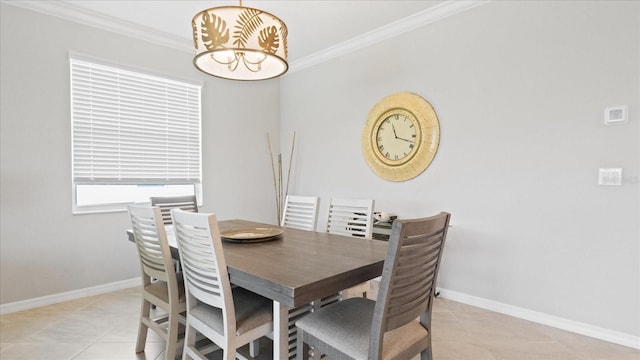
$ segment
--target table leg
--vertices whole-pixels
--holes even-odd
[[[273,301],[273,318],[274,322],[273,341],[273,349],[274,353],[273,358],[275,360],[287,360],[289,357],[289,335],[288,333],[289,311],[288,307],[276,301]]]

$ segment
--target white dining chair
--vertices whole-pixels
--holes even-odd
[[[373,217],[374,199],[369,199],[330,198],[330,200],[326,231],[329,233],[372,239],[373,221]]]
[[[162,214],[162,218],[165,225],[172,225],[172,220],[170,211],[175,208],[177,208],[193,212],[198,212],[197,199],[195,195],[185,195],[183,196],[150,197],[150,202],[152,206],[156,206],[160,208]],[[176,272],[181,272],[181,265],[179,260],[174,258],[173,261]]]
[[[296,322],[298,331],[297,360],[305,360],[310,345],[313,349],[315,359],[325,354],[332,359],[362,359],[377,360],[410,359],[419,354],[422,360],[433,360],[431,346],[431,319],[435,288],[450,217],[449,213],[443,213],[427,218],[407,220],[396,220],[393,225],[383,269],[379,293],[376,300],[361,298],[354,298],[334,303],[302,318]]]
[[[194,212],[198,212],[197,200],[195,195],[188,195],[184,196],[179,196],[157,197],[150,197],[150,202],[152,206],[158,206],[161,210],[164,223],[166,225],[172,224],[172,221],[170,211],[171,209],[178,208],[188,211]]]
[[[186,285],[187,309],[187,321],[183,359],[206,359],[205,355],[196,346],[196,334],[201,334],[223,349],[223,358],[227,360],[236,359],[237,348],[251,342],[251,356],[257,355],[253,346],[256,340],[273,332],[273,301],[240,287],[231,287],[216,216],[212,214],[195,213],[173,208],[171,213]]]
[[[166,359],[173,359],[180,343],[178,339],[179,323],[185,324],[187,319],[182,315],[186,310],[184,283],[181,275],[176,273],[174,269],[170,250],[160,208],[147,205],[135,204],[129,206],[129,212],[132,224],[132,228],[140,261],[142,277],[142,300],[137,341],[135,349],[136,353],[144,352],[148,330],[149,328],[161,336],[166,341],[165,354]],[[151,311],[152,305],[165,311],[166,314],[153,319]]]
[[[331,198],[328,211],[326,231],[329,233],[371,239],[373,228],[373,213],[375,200],[370,199]],[[366,282],[341,292],[339,296],[334,296],[321,300],[321,306],[331,303],[340,298],[345,298],[355,296],[361,296],[366,297],[370,287],[370,282]]]
[[[316,231],[319,197],[313,196],[287,195],[285,201],[284,209],[280,225],[284,227],[292,228],[310,231]],[[288,327],[289,337],[289,350],[290,354],[295,354],[296,348],[296,334],[295,321],[299,318],[309,313],[313,310],[313,302],[289,309],[288,315],[289,321]]]
[[[280,225],[286,227],[311,231],[315,231],[317,222],[317,218],[319,198],[315,196],[309,196],[287,195],[285,202],[284,209]]]

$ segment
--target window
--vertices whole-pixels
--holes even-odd
[[[195,194],[201,200],[201,85],[192,84],[89,61],[76,56],[70,56],[71,92],[72,150],[73,212],[80,213],[124,210],[129,202],[147,202],[150,196],[163,196]]]

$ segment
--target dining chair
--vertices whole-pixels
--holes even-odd
[[[201,334],[223,349],[223,359],[228,360],[235,359],[238,348],[248,343],[256,344],[256,340],[273,332],[273,304],[271,300],[239,287],[231,287],[216,216],[212,214],[190,212],[174,208],[171,213],[186,285],[187,309],[187,321],[183,359],[207,359],[200,349],[196,348],[196,334]],[[251,356],[257,355],[252,346]]]
[[[330,198],[330,200],[326,231],[329,233],[371,239],[373,228],[373,219],[374,199],[369,199]],[[366,297],[370,287],[370,282],[366,282],[341,292],[339,298],[344,298],[354,296],[361,296]],[[326,299],[321,300],[322,306],[338,299],[335,295]]]
[[[183,278],[181,274],[176,274],[172,261],[171,253],[167,238],[160,208],[147,205],[133,204],[128,207],[141,267],[142,279],[142,300],[137,341],[135,349],[136,353],[144,352],[148,329],[155,331],[166,341],[165,357],[172,360],[180,343],[178,339],[179,323],[186,324],[186,318],[182,315],[186,310],[186,301]],[[151,305],[166,311],[166,315],[152,319]]]
[[[374,199],[358,199],[336,198],[330,198],[329,210],[327,220],[327,233],[339,234],[356,237],[360,237],[372,239]]]
[[[152,206],[158,206],[161,210],[162,214],[162,218],[165,225],[172,224],[172,221],[170,211],[171,209],[178,208],[185,210],[194,212],[198,212],[197,200],[195,195],[188,195],[184,196],[156,197],[150,197],[150,201]]]
[[[286,227],[311,231],[315,231],[316,227],[319,197],[314,196],[307,196],[287,195],[285,201],[284,209],[280,225]]]
[[[179,208],[187,211],[198,212],[197,199],[195,195],[186,195],[184,196],[153,197],[150,197],[150,202],[152,206],[158,206],[160,209],[162,214],[162,218],[165,225],[171,225],[172,223],[170,209]],[[181,272],[181,265],[179,260],[174,257],[173,261],[176,272]]]
[[[331,359],[351,359],[368,360],[409,359],[419,354],[422,360],[432,360],[431,337],[431,318],[435,287],[451,214],[443,212],[435,216],[419,219],[394,221],[384,264],[379,292],[376,301],[364,298],[352,298],[332,304],[302,318],[296,322],[298,332],[297,359],[302,360],[308,354],[310,346],[316,355],[324,354]]]

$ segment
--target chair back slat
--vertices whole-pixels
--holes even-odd
[[[389,248],[383,269],[372,325],[369,353],[371,359],[376,359],[381,352],[384,333],[400,327],[422,316],[430,316],[439,267],[450,218],[450,214],[444,212],[432,217],[409,220],[398,220],[394,221],[389,242]]]
[[[188,296],[192,296],[198,300],[207,304],[221,309],[225,312],[234,312],[231,292],[226,263],[223,252],[216,216],[212,214],[199,214],[172,208],[171,212],[185,280],[185,285]]]
[[[190,246],[190,244],[185,243],[183,244],[184,252],[184,256],[190,265],[191,282],[197,284],[197,288],[218,294],[220,293],[220,281],[217,268],[212,268],[209,261],[207,261],[205,257],[201,256],[208,253],[197,246]]]
[[[188,195],[186,196],[158,197],[150,197],[150,201],[152,206],[157,206],[161,209],[162,217],[163,221],[165,225],[172,224],[171,213],[170,214],[171,209],[177,208],[192,212],[198,212],[197,200],[195,195]]]
[[[317,215],[319,198],[312,196],[303,196],[287,195],[284,208],[281,224],[281,226],[311,231],[315,231],[317,220]]]
[[[146,205],[134,204],[129,206],[129,211],[132,224],[132,228],[143,273],[152,278],[167,282],[167,279],[171,276],[175,277],[175,272],[171,263],[171,257],[164,226],[161,220],[160,208],[153,208]]]
[[[373,214],[374,200],[356,199],[347,199],[331,198],[329,206],[329,211],[327,221],[327,233],[345,235],[355,237],[361,237],[371,239],[373,227]]]

